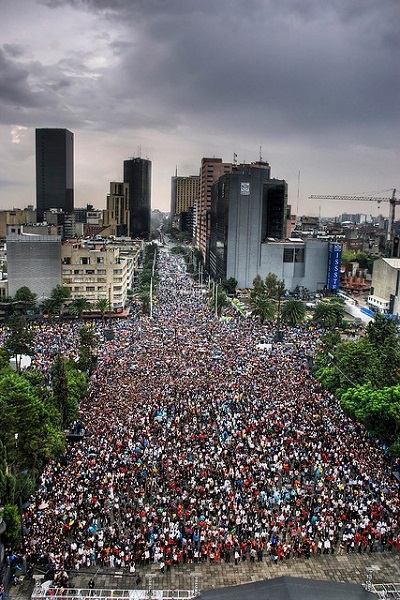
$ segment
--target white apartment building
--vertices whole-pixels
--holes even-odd
[[[114,311],[119,312],[123,310],[127,303],[127,290],[132,287],[135,263],[134,255],[122,251],[119,247],[112,247],[102,241],[93,241],[71,240],[63,244],[61,249],[62,275],[62,283],[70,288],[72,300],[78,297],[83,297],[93,304],[100,299],[108,299],[110,304]]]

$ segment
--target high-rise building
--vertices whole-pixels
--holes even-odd
[[[47,209],[61,209],[66,213],[71,213],[74,209],[74,138],[73,133],[66,129],[49,129],[36,129],[36,181],[37,203],[37,220],[42,222],[44,213]]]
[[[211,191],[212,185],[223,175],[232,171],[233,165],[230,163],[223,163],[221,158],[203,158],[201,162],[200,173],[200,180],[199,199],[195,207],[195,243],[197,248],[201,250],[205,260],[207,253],[207,246],[210,230]]]
[[[106,208],[103,212],[103,226],[109,228],[108,235],[113,235],[118,237],[130,235],[130,221],[129,198],[129,187],[127,183],[117,182],[110,182],[110,191],[107,195],[106,204]]]
[[[216,280],[232,277],[237,280],[239,288],[251,288],[256,275],[260,275],[263,279],[270,273],[274,273],[278,278],[283,280],[287,289],[293,291],[297,286],[320,292],[326,286],[329,260],[328,245],[325,241],[313,240],[305,242],[286,237],[286,226],[288,217],[287,184],[284,180],[270,179],[269,165],[260,163],[235,166],[232,172],[221,177],[212,187],[210,240],[207,261],[209,273]]]
[[[191,223],[191,217],[195,204],[199,197],[199,184],[200,180],[199,176],[192,175],[190,176],[180,176],[176,175],[171,178],[171,206],[170,219],[172,225],[180,229],[184,229],[187,225]]]
[[[150,160],[136,157],[124,161],[124,175],[123,179],[128,185],[130,220],[130,236],[133,238],[149,239],[150,235],[151,213],[151,180],[152,164]]]

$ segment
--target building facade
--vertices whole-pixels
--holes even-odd
[[[52,291],[56,286],[61,284],[61,235],[40,235],[24,233],[23,226],[9,226],[6,241],[7,262],[9,295],[13,297],[18,289],[25,286],[35,293],[39,302],[50,296]]]
[[[42,222],[45,211],[52,208],[61,209],[66,213],[72,213],[74,206],[74,134],[66,129],[36,129],[36,185],[37,219]]]
[[[171,206],[170,217],[172,226],[181,229],[187,226],[192,227],[192,220],[193,208],[199,197],[200,177],[194,175],[183,177],[185,176],[175,176],[171,178]]]
[[[327,282],[328,246],[327,242],[286,239],[286,223],[288,214],[287,195],[287,184],[284,180],[269,179],[269,168],[263,169],[261,164],[254,165],[241,165],[230,173],[220,178],[212,190],[211,228],[209,254],[209,270],[212,277],[217,280],[232,277],[238,280],[238,288],[252,288],[254,278],[259,274],[263,279],[270,273],[274,273],[285,282],[285,287],[289,290],[294,290],[298,286],[314,291],[323,289]]]
[[[20,225],[33,224],[37,222],[36,214],[36,210],[34,210],[33,206],[29,206],[24,209],[20,209],[16,208],[12,210],[0,210],[0,239],[5,240],[7,235],[7,227],[10,225]]]
[[[199,184],[199,197],[195,207],[195,219],[194,234],[195,244],[198,249],[202,251],[205,261],[207,256],[207,249],[210,233],[211,192],[213,184],[222,176],[232,171],[233,164],[229,163],[223,163],[221,158],[208,158],[204,157],[201,162]]]
[[[372,280],[371,291],[367,301],[370,308],[374,311],[400,316],[400,258],[384,258],[382,257],[375,261],[372,276]]]
[[[61,254],[62,272],[62,283],[70,288],[72,300],[78,297],[83,297],[93,303],[100,299],[108,299],[113,310],[120,311],[127,305],[127,291],[133,286],[134,260],[128,254],[122,253],[119,247],[111,247],[102,241],[94,241],[86,242],[78,240],[65,242],[62,246]]]
[[[151,184],[152,164],[150,160],[136,157],[124,161],[124,175],[123,180],[128,186],[129,205],[130,217],[130,236],[133,238],[140,238],[146,240],[150,239],[151,217]]]
[[[129,197],[129,186],[127,183],[119,182],[110,182],[110,191],[106,199],[106,208],[103,212],[103,226],[108,229],[107,234],[119,237],[124,236],[130,236],[130,220]]]

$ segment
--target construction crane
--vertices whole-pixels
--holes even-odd
[[[400,204],[400,200],[396,199],[396,189],[393,189],[392,196],[388,197],[363,196],[351,195],[312,195],[308,197],[311,199],[330,200],[334,201],[339,200],[352,201],[377,202],[378,204],[382,202],[390,202],[390,210],[387,237],[387,250],[389,256],[393,256],[394,237],[395,207]]]

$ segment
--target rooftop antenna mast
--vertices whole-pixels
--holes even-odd
[[[260,144],[259,157],[259,162],[262,162],[262,147]]]
[[[297,189],[297,204],[296,215],[300,214],[299,213],[299,202],[300,184],[300,169],[298,172],[298,179],[297,184],[298,182]]]

